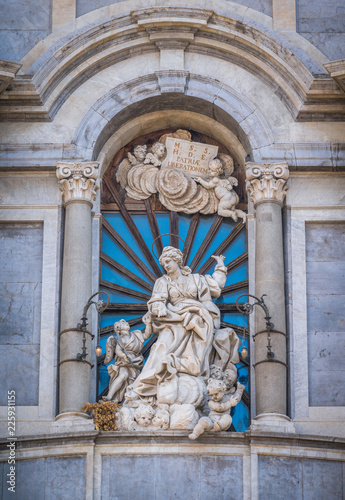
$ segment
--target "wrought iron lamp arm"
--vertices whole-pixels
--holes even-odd
[[[267,333],[267,359],[274,359],[274,354],[272,351],[271,341],[271,337],[270,332],[274,329],[274,324],[270,321],[271,319],[268,308],[264,300],[265,294],[259,298],[253,295],[249,294],[242,294],[237,298],[236,303],[236,307],[239,312],[247,316],[253,312],[255,306],[258,305],[264,310],[265,314],[266,325]],[[248,302],[244,303],[239,303],[239,299],[243,297],[250,297],[256,300],[252,304]]]
[[[77,361],[85,362],[88,355],[86,345],[86,328],[88,324],[87,319],[87,313],[92,304],[96,304],[95,305],[99,315],[100,314],[105,311],[109,304],[110,300],[108,293],[104,291],[98,291],[92,295],[88,300],[83,310],[83,314],[81,318],[81,322],[77,326],[77,330],[83,332],[82,343],[82,352],[77,354],[76,357]],[[107,298],[106,304],[103,300],[94,301],[92,300],[95,296],[105,294]],[[97,340],[97,344],[96,351],[99,346],[99,335]]]

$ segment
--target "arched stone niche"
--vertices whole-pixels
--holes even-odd
[[[180,110],[166,111],[162,115],[156,111],[135,119],[120,128],[106,143],[103,152],[108,158],[104,159],[101,194],[100,245],[100,289],[110,294],[110,305],[102,317],[100,332],[100,346],[108,352],[114,325],[121,320],[128,321],[131,328],[142,328],[143,317],[150,309],[150,296],[155,294],[153,287],[167,272],[159,259],[164,247],[173,246],[183,253],[184,262],[196,276],[213,275],[214,265],[213,255],[223,255],[227,266],[221,296],[214,298],[219,307],[219,330],[213,332],[216,344],[217,335],[223,335],[236,345],[236,355],[230,354],[233,372],[238,378],[238,387],[244,393],[243,400],[234,411],[231,431],[243,432],[248,429],[250,409],[248,361],[239,358],[238,350],[242,344],[249,350],[248,335],[236,321],[237,313],[234,301],[242,293],[248,290],[248,260],[246,220],[247,200],[245,189],[245,174],[244,165],[247,152],[233,132],[214,120],[201,114]],[[218,146],[218,152],[214,152],[223,164],[224,171],[219,174],[221,178],[235,178],[238,182],[233,190],[238,194],[236,209],[231,215],[220,212],[220,201],[215,205],[215,194],[212,188],[206,193],[208,186],[203,186],[197,175],[212,176],[212,170],[199,174],[193,173],[195,189],[186,182],[186,187],[181,177],[188,178],[189,174],[184,169],[178,181],[164,180],[164,171],[174,170],[155,163],[152,154],[156,149],[151,147],[157,142],[165,142],[166,137],[175,133],[180,129],[185,129],[174,136],[176,142],[190,141],[187,145],[199,143],[203,152],[204,145]],[[98,364],[99,369],[97,398],[120,398],[124,405],[119,430],[126,430],[126,393],[117,394],[111,375],[110,357],[104,366],[102,358]],[[141,352],[144,357],[154,355],[158,337],[149,333]],[[145,165],[142,157],[134,158],[135,146],[147,146],[146,158],[154,163]],[[191,430],[190,423],[184,424],[171,423],[171,429]],[[230,174],[232,163],[222,155],[233,157],[234,171]],[[213,350],[207,355],[212,369]],[[219,376],[226,377],[224,366]],[[186,377],[190,382],[200,379]],[[184,151],[181,162],[188,156]]]
[[[185,129],[193,131],[197,134],[204,135],[220,147],[228,154],[233,157],[235,163],[244,175],[245,161],[252,156],[252,151],[248,140],[242,130],[240,135],[244,136],[245,147],[234,132],[215,119],[204,115],[199,112],[172,109],[168,110],[156,111],[139,116],[132,119],[123,124],[105,143],[96,157],[101,164],[101,169],[100,174],[102,179],[110,166],[115,164],[123,148],[128,152],[130,147],[135,145],[137,141],[145,142],[145,136],[151,136],[156,133],[158,138],[161,131],[168,130]],[[234,121],[231,116],[227,116],[229,123]],[[238,124],[233,123],[233,126],[238,128]],[[102,140],[99,136],[98,143]],[[105,129],[102,133],[106,133]]]
[[[97,101],[88,111],[79,125],[73,140],[81,157],[86,161],[96,160],[101,162],[101,176],[118,150],[134,139],[146,133],[167,128],[187,128],[206,134],[223,144],[243,167],[246,160],[256,160],[260,154],[260,149],[269,146],[274,142],[271,130],[262,114],[252,103],[231,88],[210,79],[203,81],[196,75],[192,78],[189,74],[189,88],[193,79],[194,90],[186,95],[184,89],[185,74],[182,81],[176,83],[177,74],[168,73],[165,82],[170,81],[169,85],[176,84],[176,92],[165,92],[162,86],[162,81],[155,75],[142,79],[134,80],[125,85],[120,85]]]

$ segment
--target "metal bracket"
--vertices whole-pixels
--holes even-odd
[[[268,308],[264,301],[263,297],[267,296],[266,294],[262,295],[260,299],[255,296],[250,294],[243,294],[237,298],[236,303],[236,307],[238,311],[242,314],[247,315],[247,316],[252,313],[256,305],[260,306],[265,312],[266,327],[267,333],[267,359],[272,361],[275,356],[272,350],[271,341],[271,332],[274,328],[274,324],[270,321],[271,319]],[[254,298],[256,302],[252,303],[252,304],[248,302],[244,303],[239,303],[239,299],[243,297],[250,297]]]

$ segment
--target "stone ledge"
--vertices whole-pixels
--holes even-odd
[[[318,448],[336,450],[345,450],[345,438],[340,438],[328,436],[294,434],[247,431],[243,433],[223,432],[210,432],[202,436],[195,441],[191,441],[188,437],[189,432],[183,431],[146,432],[102,431],[88,431],[84,432],[70,432],[56,433],[32,436],[17,436],[17,449],[22,450],[33,447],[40,448],[48,446],[95,445],[115,445],[122,446],[134,444],[151,446],[162,445],[186,445],[198,447],[198,445],[209,446],[217,445],[224,446],[241,446],[245,447],[256,446],[283,446],[299,448]],[[0,451],[7,451],[8,438],[0,438]]]
[[[15,77],[22,65],[20,64],[5,60],[0,59],[0,95],[5,91]]]

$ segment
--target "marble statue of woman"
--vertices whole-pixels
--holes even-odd
[[[213,303],[212,298],[219,297],[226,281],[227,269],[224,264],[224,256],[212,256],[217,262],[213,276],[207,275],[192,274],[190,268],[182,264],[183,256],[181,251],[168,245],[163,251],[159,260],[167,274],[157,279],[153,291],[152,296],[148,303],[149,310],[143,320],[158,337],[156,343],[152,346],[150,354],[141,373],[132,385],[134,391],[141,400],[157,398],[157,404],[167,404],[184,403],[183,397],[178,395],[182,391],[189,392],[187,396],[188,402],[197,407],[197,403],[191,400],[191,387],[201,383],[205,388],[204,381],[208,379],[210,373],[209,360],[215,330],[220,328],[220,312],[217,306]],[[179,381],[185,385],[178,388]]]

